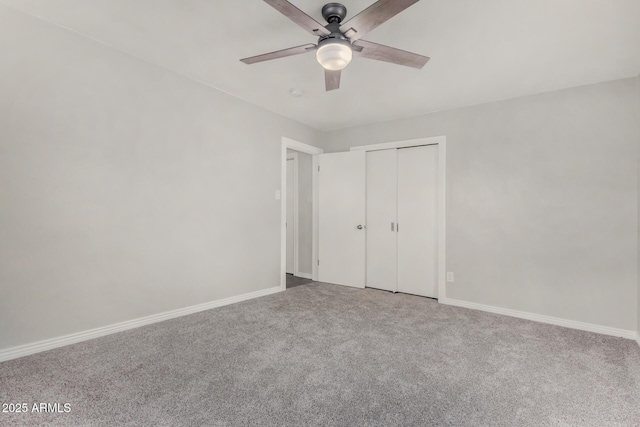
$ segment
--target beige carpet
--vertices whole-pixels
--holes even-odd
[[[192,425],[364,425],[539,426],[546,425],[599,426],[640,424],[640,347],[632,341],[438,304],[429,299],[368,289],[363,290],[313,283],[258,299],[148,326],[0,364],[0,403],[28,403],[28,413],[0,413],[0,425],[126,425],[169,426]],[[31,412],[33,403],[59,403],[62,412],[48,413]],[[65,413],[63,404],[68,402],[70,411]]]

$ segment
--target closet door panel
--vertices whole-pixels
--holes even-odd
[[[396,231],[397,205],[397,149],[384,150],[367,152],[366,189],[366,286],[395,292],[397,280],[397,235]]]
[[[318,159],[320,169],[318,175],[318,273],[319,281],[353,287],[365,288],[365,263],[366,239],[365,230],[366,208],[366,158],[364,152],[348,152],[321,154]]]
[[[437,284],[437,215],[438,149],[436,145],[398,149],[398,205],[397,203],[399,229],[397,235],[398,275],[398,291],[406,293],[436,298],[438,289]]]

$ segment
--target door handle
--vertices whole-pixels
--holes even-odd
[[[364,228],[363,225],[359,225],[356,227],[358,230],[362,230]]]

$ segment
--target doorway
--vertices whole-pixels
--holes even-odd
[[[317,155],[323,153],[322,149],[283,137],[281,147],[281,187],[280,191],[281,215],[281,289],[285,289],[307,283],[317,279],[317,216],[316,209],[317,203],[316,174],[312,172],[317,166]]]
[[[299,258],[298,247],[298,153],[288,150],[287,154],[286,199],[286,213],[287,217],[286,224],[286,271],[287,275],[295,275],[298,265]]]

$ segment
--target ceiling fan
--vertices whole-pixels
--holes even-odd
[[[322,15],[328,24],[324,26],[286,0],[263,0],[313,35],[319,37],[317,45],[307,44],[247,58],[240,60],[246,64],[250,64],[315,51],[317,59],[325,70],[325,85],[327,91],[338,89],[340,85],[341,70],[349,64],[353,56],[383,61],[420,69],[431,58],[361,39],[365,34],[420,0],[380,0],[349,20],[343,23],[347,13],[346,7],[339,3],[326,3],[322,9]]]

